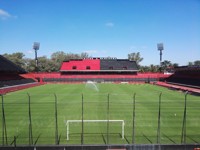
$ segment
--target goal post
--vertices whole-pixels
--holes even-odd
[[[121,129],[122,139],[124,139],[124,130],[125,124],[124,120],[67,120],[66,123],[67,130],[67,134],[66,137],[67,135],[67,140],[69,140],[69,134],[70,130],[69,132],[70,123],[83,123],[81,122],[85,123],[85,122],[89,123],[93,123],[106,122],[116,122],[121,123]]]

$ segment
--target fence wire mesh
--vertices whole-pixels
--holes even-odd
[[[25,94],[9,94],[1,96],[0,121],[0,145],[30,145],[53,144],[126,144],[130,144],[134,143],[141,144],[181,144],[181,142],[188,143],[200,143],[200,133],[198,133],[200,124],[200,101],[192,98],[189,94],[187,97],[186,116],[184,115],[185,105],[184,95],[181,99],[169,99],[167,92],[161,95],[160,112],[160,117],[159,114],[159,90],[153,99],[150,93],[145,93],[145,95],[149,95],[149,99],[144,99],[143,95],[135,93],[131,94],[116,94],[112,93],[94,94],[43,94],[33,94],[29,93]],[[70,140],[67,140],[67,131],[66,124],[67,120],[83,120],[80,122],[70,124],[69,133]],[[110,122],[109,120],[124,120],[125,124],[124,133],[124,138],[122,138],[122,125],[119,123]],[[93,123],[89,122],[83,122],[85,120],[107,120],[104,122],[97,122]],[[182,141],[183,136],[186,140]]]

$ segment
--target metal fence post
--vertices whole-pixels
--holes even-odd
[[[133,120],[132,124],[133,122],[132,133],[132,144],[136,143],[135,142],[135,103],[136,93],[134,93],[133,98]]]
[[[186,122],[187,108],[187,99],[188,91],[186,91],[185,96],[184,110],[183,120],[182,127],[182,131],[181,142],[182,144],[186,144]]]
[[[160,125],[161,111],[161,101],[162,91],[159,96],[159,106],[158,117],[158,121],[157,134],[157,144],[160,144]]]
[[[108,93],[107,100],[107,144],[109,144],[109,118],[110,120],[109,111],[109,106],[110,108],[109,103],[109,95]]]
[[[5,115],[4,106],[4,99],[3,95],[1,95],[2,101],[2,145],[6,144],[7,145],[8,144],[7,137],[6,123]]]
[[[29,119],[29,145],[33,145],[33,140],[32,129],[32,125],[31,112],[31,108],[30,97],[29,93],[27,93],[28,97],[28,105]]]
[[[16,136],[14,136],[14,146],[16,149]]]
[[[82,106],[81,104],[82,110],[82,128],[81,139],[81,143],[83,146],[84,142],[84,98],[82,93]]]
[[[55,144],[58,145],[59,144],[58,137],[58,127],[57,114],[57,96],[54,92],[55,102]]]

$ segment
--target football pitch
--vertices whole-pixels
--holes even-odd
[[[200,143],[200,97],[188,94],[187,96],[182,91],[175,91],[159,86],[148,84],[117,84],[105,83],[97,84],[91,83],[89,84],[48,84],[15,92],[9,93],[1,97],[0,120],[0,145],[6,142],[10,145],[15,142],[19,145],[23,145],[34,144],[38,145],[49,144],[47,145],[55,144],[57,140],[59,144],[132,144],[132,142],[139,144],[155,144],[159,141],[162,144],[181,144],[184,134],[185,142],[189,144],[196,143]],[[77,120],[82,121],[70,123],[68,133],[69,139],[67,139],[67,131],[66,122],[69,120]],[[111,122],[111,120],[123,120],[125,124],[124,129],[124,138],[122,138],[122,122]],[[93,122],[81,122],[85,120],[93,120]],[[187,99],[186,108],[185,107],[185,98]],[[98,120],[104,120],[104,122],[98,122]]]

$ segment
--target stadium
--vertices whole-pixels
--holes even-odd
[[[0,55],[0,84],[1,106],[0,111],[1,115],[0,134],[0,149],[28,149],[32,150],[59,149],[68,149],[72,150],[77,149],[116,149],[131,150],[150,149],[154,150],[165,149],[169,150],[176,149],[200,149],[200,135],[199,131],[200,121],[200,96],[200,66],[186,66],[176,67],[174,74],[154,73],[140,73],[136,62],[127,59],[107,58],[93,58],[73,59],[62,62],[59,72],[27,72],[9,60]]]

